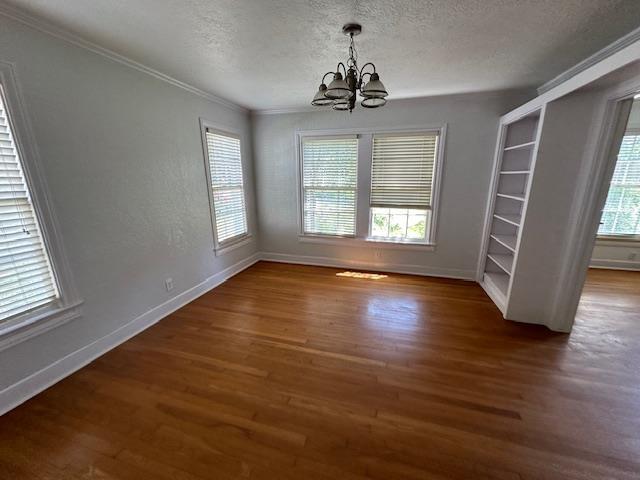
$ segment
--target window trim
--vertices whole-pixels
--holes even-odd
[[[297,207],[298,238],[299,242],[386,248],[435,250],[437,242],[437,229],[445,159],[447,123],[442,124],[412,125],[389,128],[349,128],[310,130],[296,130],[294,134],[294,142],[296,157]],[[369,219],[364,229],[364,221],[360,218],[363,211],[370,217],[370,201],[373,135],[398,134],[409,133],[434,133],[438,135],[438,148],[434,164],[434,174],[432,191],[431,222],[429,234],[425,242],[386,241],[376,237],[369,237]],[[356,227],[354,236],[321,235],[304,233],[303,213],[302,142],[304,138],[315,137],[341,137],[354,135],[358,137],[358,149],[356,203]],[[361,187],[366,181],[367,189]]]
[[[604,244],[601,242],[634,243],[640,243],[640,234],[622,234],[609,233],[605,234],[596,234],[596,241],[600,244]],[[627,128],[624,133],[623,137],[630,135],[636,136],[640,136],[640,128]],[[607,196],[605,199],[605,205],[608,198],[609,191],[607,191]],[[609,189],[611,188],[611,179],[609,182]],[[618,160],[616,154],[616,166]],[[614,169],[615,171],[615,164]]]
[[[59,291],[59,298],[50,303],[15,316],[0,323],[0,351],[21,342],[59,326],[82,315],[81,306],[83,302],[78,293],[64,247],[59,225],[51,200],[51,196],[42,171],[39,152],[24,99],[16,76],[14,64],[0,61],[0,83],[10,125],[33,206],[41,231],[43,241]]]
[[[201,139],[203,151],[203,157],[205,168],[205,183],[207,191],[213,240],[214,245],[213,249],[215,256],[220,256],[247,244],[251,242],[252,238],[251,225],[247,200],[247,179],[245,163],[246,153],[246,148],[242,133],[238,130],[209,121],[201,117],[200,120]],[[212,131],[218,134],[238,139],[240,142],[240,148],[241,156],[240,160],[242,171],[242,183],[245,213],[245,217],[247,225],[247,232],[243,234],[233,237],[223,242],[218,241],[213,192],[211,186],[211,176],[208,147],[206,135],[207,130]]]

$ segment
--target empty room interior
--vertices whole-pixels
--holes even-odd
[[[0,0],[0,480],[79,480],[376,479],[571,480],[640,478],[640,2],[631,0]]]

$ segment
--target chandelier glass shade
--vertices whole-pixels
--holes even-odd
[[[350,36],[349,57],[346,64],[339,62],[335,71],[328,72],[324,75],[321,83],[311,103],[315,106],[332,106],[333,110],[338,110],[351,112],[355,106],[358,92],[362,98],[361,106],[368,108],[377,108],[385,105],[388,94],[376,71],[375,65],[369,62],[359,69],[357,62],[357,53],[354,42],[354,36],[361,33],[362,27],[358,24],[345,24],[343,28],[343,33]],[[333,78],[327,87],[325,83],[326,78],[332,74]],[[365,71],[369,66],[372,71]]]

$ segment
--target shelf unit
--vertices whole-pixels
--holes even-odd
[[[520,233],[525,216],[531,176],[534,168],[539,140],[539,133],[543,109],[538,109],[507,123],[501,123],[495,157],[494,174],[487,210],[482,255],[478,273],[480,284],[505,316],[506,314],[512,278],[517,267],[517,259],[520,237]]]

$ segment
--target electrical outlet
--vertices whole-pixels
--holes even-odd
[[[165,287],[167,292],[171,291],[174,287],[172,278],[170,277],[169,277],[165,279]]]
[[[375,253],[375,258],[377,259],[381,259],[383,257],[383,253],[382,250],[376,250]]]

